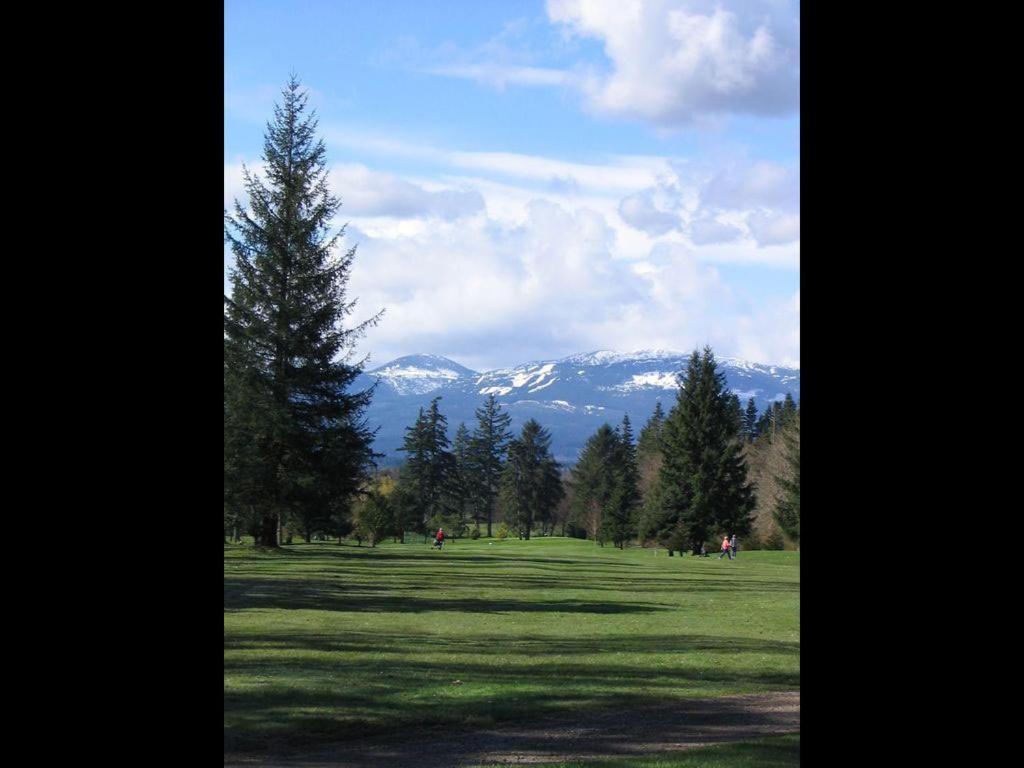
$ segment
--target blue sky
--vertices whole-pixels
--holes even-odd
[[[719,354],[773,363],[799,365],[799,6],[788,1],[614,0],[355,2],[229,2],[225,4],[225,203],[244,197],[239,178],[242,163],[259,172],[263,127],[291,71],[307,86],[328,150],[332,187],[344,203],[338,224],[348,223],[345,245],[359,244],[350,287],[360,303],[355,320],[384,307],[382,321],[361,344],[374,366],[406,353],[442,354],[479,370],[596,349],[688,349],[710,342]]]

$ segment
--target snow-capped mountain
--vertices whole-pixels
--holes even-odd
[[[403,455],[396,450],[402,443],[406,427],[412,424],[419,410],[436,397],[441,397],[440,409],[448,419],[450,438],[462,421],[471,429],[475,426],[474,412],[491,393],[512,417],[512,428],[517,432],[528,418],[535,418],[552,432],[552,451],[560,462],[573,464],[588,437],[603,423],[618,424],[628,412],[636,435],[661,400],[666,411],[673,405],[678,387],[677,375],[684,369],[690,354],[665,350],[647,350],[625,353],[602,350],[555,360],[530,362],[510,368],[478,373],[444,357],[420,354],[403,357],[363,374],[356,382],[357,389],[378,383],[367,417],[370,425],[378,430],[374,449],[385,454],[384,464],[401,462]],[[799,400],[800,370],[727,358],[718,358],[720,370],[725,373],[728,387],[745,403],[752,396],[760,411],[789,392]]]
[[[477,375],[475,372],[446,358],[434,355],[416,354],[399,358],[368,372],[400,395],[420,395],[429,393],[447,384],[463,378]]]

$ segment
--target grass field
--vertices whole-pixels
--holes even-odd
[[[618,550],[575,539],[543,538],[529,541],[459,540],[437,553],[419,539],[404,545],[387,543],[374,548],[334,544],[294,545],[273,553],[242,546],[225,546],[225,751],[280,751],[327,741],[418,726],[481,725],[579,707],[617,707],[672,698],[799,689],[799,552],[740,552],[736,561],[668,556],[645,549]],[[681,756],[678,763],[636,762],[628,765],[691,766]],[[741,744],[739,751],[727,765],[744,765]]]
[[[799,765],[800,751],[800,734],[788,734],[763,739],[758,741],[729,744],[691,750],[667,756],[586,761],[575,761],[545,764],[545,768],[791,768]],[[480,768],[507,768],[495,765]]]

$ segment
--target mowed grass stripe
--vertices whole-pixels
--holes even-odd
[[[672,698],[798,689],[799,685],[799,554],[790,552],[741,552],[736,561],[659,555],[640,549],[615,550],[575,539],[548,538],[528,541],[457,541],[438,553],[420,541],[369,548],[335,544],[297,545],[272,553],[225,546],[225,746],[229,750],[273,750],[398,728],[491,723],[577,707],[624,706]]]

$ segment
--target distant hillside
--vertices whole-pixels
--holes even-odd
[[[684,367],[690,354],[663,350],[647,350],[630,353],[603,351],[574,355],[558,360],[531,362],[511,368],[478,373],[444,357],[422,354],[404,356],[361,375],[354,385],[360,389],[378,384],[367,416],[371,426],[378,429],[374,449],[385,454],[382,465],[401,463],[404,455],[396,450],[402,444],[405,428],[413,423],[420,407],[426,406],[433,397],[441,396],[440,409],[448,419],[450,438],[463,420],[471,430],[475,424],[474,412],[491,392],[512,418],[512,428],[518,432],[525,420],[535,418],[552,432],[552,451],[561,463],[574,463],[587,438],[605,421],[615,426],[627,412],[637,434],[660,400],[667,411],[673,405],[678,387],[676,376]],[[719,364],[732,390],[744,404],[752,396],[760,410],[789,393],[800,400],[800,370],[720,357]]]

